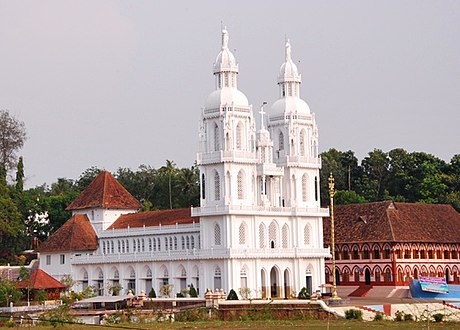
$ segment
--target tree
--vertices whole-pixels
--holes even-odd
[[[26,139],[26,135],[25,126],[24,122],[18,120],[9,113],[8,110],[0,110],[0,166],[2,175],[6,175],[7,172],[12,168],[13,168],[16,160],[16,152],[21,149]]]
[[[21,249],[23,243],[20,238],[24,231],[24,227],[21,221],[21,215],[16,204],[10,195],[10,190],[5,181],[0,178],[0,258],[9,259]]]
[[[8,280],[0,280],[0,305],[3,306],[8,307],[12,301],[14,304],[22,298],[22,292],[16,288],[16,283],[12,281]]]
[[[24,182],[24,170],[23,157],[21,156],[18,161],[17,167],[16,178],[16,189],[17,193],[19,193],[23,192]]]
[[[228,295],[226,300],[239,300],[238,297],[238,296],[234,290],[232,289],[231,289]]]
[[[354,191],[351,191],[337,190],[334,196],[334,203],[338,205],[352,204],[359,203],[366,203],[367,201],[364,197],[358,194]]]
[[[65,287],[66,291],[70,291],[73,286],[78,282],[74,280],[70,274],[67,274],[63,276],[60,281]]]
[[[190,297],[194,298],[198,297],[198,295],[197,291],[194,287],[192,283],[190,286],[190,288],[189,293]]]
[[[156,293],[154,289],[155,288],[152,288],[149,293],[149,295],[148,293],[149,298],[156,298]]]
[[[170,297],[170,295],[174,287],[174,285],[168,284],[164,284],[160,289],[160,293],[164,296]]]

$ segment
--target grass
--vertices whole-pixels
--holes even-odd
[[[163,323],[139,324],[140,325],[130,324],[119,324],[111,326],[72,325],[67,325],[63,327],[58,327],[58,329],[73,329],[77,330],[86,329],[165,329],[218,329],[222,330],[229,329],[261,329],[265,330],[284,329],[348,329],[353,330],[368,329],[409,329],[413,330],[420,329],[459,329],[459,324],[446,322],[444,323],[429,323],[429,325],[425,322],[393,322],[395,321],[368,322],[352,320],[318,321],[320,320],[268,320],[266,321],[234,321],[230,322],[222,321],[207,321]],[[57,329],[52,327],[37,326],[31,329],[42,330]]]

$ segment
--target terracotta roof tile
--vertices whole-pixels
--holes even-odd
[[[60,251],[65,252],[74,251],[97,250],[97,236],[87,216],[83,214],[76,214],[65,222],[63,226],[61,227],[36,249],[40,252],[56,252]]]
[[[185,208],[181,209],[165,210],[134,213],[122,215],[106,230],[115,229],[140,227],[147,226],[172,225],[177,224],[199,223],[199,217],[191,217],[191,208]]]
[[[84,191],[65,209],[69,210],[73,210],[93,208],[97,207],[115,209],[140,209],[142,206],[118,181],[107,171],[102,171]]]
[[[30,281],[19,281],[17,284],[17,288],[24,289],[29,287],[33,289],[48,289],[65,288],[65,285],[55,279],[44,271],[40,269],[36,269],[31,272],[30,277]]]
[[[460,214],[453,209],[451,205],[431,204],[401,203],[389,201],[363,204],[338,205],[334,207],[335,237],[337,243],[370,242],[422,242],[447,243],[460,242]],[[323,218],[324,243],[330,243],[330,218]]]

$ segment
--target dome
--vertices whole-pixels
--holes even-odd
[[[271,108],[271,112],[273,115],[278,114],[285,113],[283,112],[290,113],[297,112],[299,113],[310,114],[310,109],[307,103],[303,100],[297,97],[285,97],[280,99],[279,99],[273,104]]]
[[[224,28],[222,31],[222,48],[216,58],[214,65],[214,73],[222,72],[223,71],[227,71],[238,72],[238,66],[235,58],[232,52],[228,49],[229,36],[227,30]]]
[[[226,87],[221,89],[213,91],[208,97],[205,106],[206,109],[211,109],[220,108],[221,105],[231,105],[233,104],[237,106],[250,106],[247,98],[242,92],[235,88]]]
[[[298,72],[297,66],[296,66],[292,60],[291,55],[291,47],[290,42],[288,39],[285,46],[285,61],[281,66],[279,71],[278,80],[279,83],[284,82],[292,81],[301,83],[301,76]]]

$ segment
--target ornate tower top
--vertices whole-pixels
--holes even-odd
[[[225,27],[222,31],[222,46],[221,50],[217,56],[214,65],[214,74],[225,72],[233,72],[238,73],[238,65],[234,56],[232,52],[228,49],[229,39],[229,35],[227,30]]]

